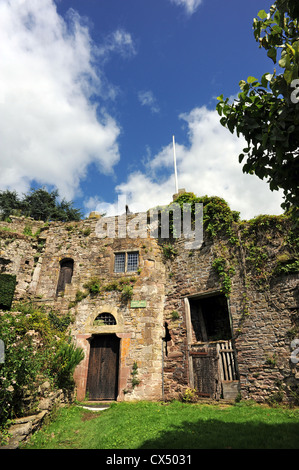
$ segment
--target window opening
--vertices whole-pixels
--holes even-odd
[[[131,252],[133,253],[128,253],[127,266],[127,271],[136,271],[138,268],[138,252]]]
[[[115,258],[114,271],[117,272],[124,272],[125,270],[125,253],[117,253],[115,254]]]
[[[227,300],[224,295],[218,295],[214,296],[201,298],[189,298],[190,305],[192,329],[193,342],[204,342],[222,340],[228,340],[232,338],[230,321],[228,309]]]
[[[115,253],[114,256],[114,272],[117,273],[131,272],[136,271],[138,270],[139,260],[139,253],[137,252],[129,252],[127,253]]]
[[[3,258],[0,257],[0,273],[1,273],[5,272],[6,268],[6,267],[10,262],[11,264],[11,260]]]
[[[116,325],[116,321],[115,317],[111,314],[107,312],[103,313],[102,313],[97,316],[93,323],[95,326],[108,325]]]
[[[65,289],[65,285],[71,283],[73,273],[73,269],[74,261],[71,259],[65,259],[60,262],[60,273],[57,288],[57,294],[64,291]]]

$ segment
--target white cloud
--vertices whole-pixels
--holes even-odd
[[[182,114],[181,119],[188,125],[189,146],[176,144],[176,152],[179,188],[183,188],[198,195],[218,196],[224,198],[233,210],[240,211],[242,219],[248,219],[260,214],[278,214],[282,213],[280,206],[282,199],[282,192],[271,192],[267,183],[254,175],[243,174],[242,167],[238,161],[238,156],[246,144],[244,140],[233,135],[220,125],[218,112],[209,110],[205,107],[193,109],[190,113]],[[116,187],[117,193],[124,198],[132,211],[146,210],[157,205],[170,203],[175,192],[175,184],[173,172],[173,149],[172,142],[160,151],[148,164],[144,172],[131,173],[126,181]],[[116,213],[117,204],[101,204],[110,216]]]
[[[119,53],[122,57],[127,58],[134,56],[137,53],[135,44],[132,38],[131,34],[122,29],[118,29],[110,34],[105,38],[103,45],[98,47],[97,52],[99,56],[104,56],[107,60],[112,53]]]
[[[197,9],[202,2],[202,0],[169,0],[173,3],[179,6],[180,6],[184,7],[187,13],[187,14],[192,15]]]
[[[88,29],[75,11],[70,10],[66,21],[58,14],[53,0],[1,0],[0,9],[0,189],[15,189],[20,192],[27,191],[30,186],[30,181],[35,180],[40,184],[56,186],[63,197],[72,198],[85,175],[89,164],[94,162],[102,173],[109,174],[119,159],[119,153],[117,140],[120,130],[114,119],[101,108],[92,103],[92,97],[96,95],[98,103],[105,96],[114,96],[113,87],[109,86],[99,65],[113,52],[123,56],[134,53],[134,44],[129,34],[121,30],[111,34],[100,50],[93,43]]]
[[[153,113],[158,113],[160,110],[155,97],[152,91],[140,91],[138,94],[138,98],[142,106],[148,106]]]

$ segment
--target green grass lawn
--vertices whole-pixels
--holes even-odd
[[[299,409],[271,408],[263,406],[246,404],[224,405],[189,404],[178,402],[167,403],[149,402],[124,403],[113,403],[107,410],[95,412],[87,410],[75,405],[58,411],[54,420],[33,435],[30,441],[25,447],[31,449],[217,449],[231,448],[236,449],[299,449]]]

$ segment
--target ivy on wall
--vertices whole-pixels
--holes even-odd
[[[183,204],[187,203],[191,204],[191,215],[194,219],[196,203],[203,203],[203,227],[206,235],[214,241],[214,258],[213,267],[219,276],[222,287],[222,292],[228,297],[231,290],[231,279],[236,274],[235,267],[239,264],[243,265],[244,285],[252,284],[258,289],[266,289],[269,285],[270,280],[277,276],[299,273],[299,226],[294,224],[292,217],[286,213],[280,216],[268,215],[261,215],[249,220],[240,220],[239,213],[231,210],[226,201],[219,197],[210,197],[206,196],[198,197],[193,193],[183,193],[176,198],[174,202],[180,205],[183,211]],[[277,245],[273,244],[273,239],[281,240]]]
[[[0,274],[0,309],[5,310],[10,310],[15,290],[16,282],[16,277],[15,275],[5,274]]]

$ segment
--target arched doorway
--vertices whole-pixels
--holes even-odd
[[[86,387],[89,400],[116,400],[118,393],[119,358],[119,353],[120,339],[114,334],[105,334],[92,336],[90,343],[90,350],[88,371],[87,380],[87,387]]]

